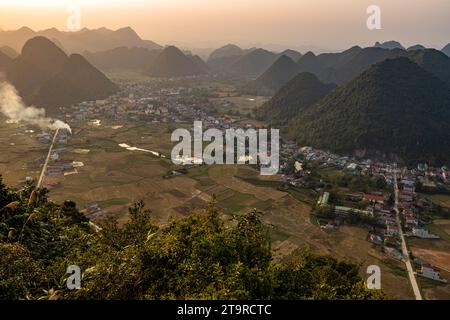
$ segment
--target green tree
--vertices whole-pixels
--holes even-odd
[[[358,275],[359,266],[326,256],[317,256],[306,250],[293,254],[288,263],[273,262],[269,228],[262,220],[262,213],[254,210],[246,214],[232,216],[232,220],[224,220],[213,199],[206,209],[182,219],[170,221],[166,224],[158,226],[151,221],[151,213],[141,201],[129,208],[129,221],[121,227],[113,218],[102,222],[100,230],[91,228],[86,219],[77,209],[74,202],[66,202],[60,206],[47,200],[45,191],[35,193],[35,201],[29,201],[34,189],[16,191],[0,185],[0,195],[8,204],[0,208],[0,299],[336,299],[377,299],[384,296],[366,289]],[[68,265],[79,265],[82,271],[82,289],[69,292],[65,285],[66,269]]]

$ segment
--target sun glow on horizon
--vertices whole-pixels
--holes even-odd
[[[228,43],[234,43],[248,47],[268,45],[272,44],[293,47],[301,45],[315,46],[326,49],[340,50],[356,44],[364,46],[372,45],[377,41],[397,40],[408,46],[419,43],[432,47],[442,47],[448,43],[450,1],[446,0],[411,1],[407,0],[377,0],[382,16],[382,30],[369,31],[366,24],[367,16],[367,8],[374,0],[341,0],[337,1],[323,0],[0,0],[0,30],[14,30],[27,26],[34,30],[43,30],[51,28],[66,30],[67,20],[74,5],[79,5],[81,14],[81,28],[96,29],[103,27],[114,30],[127,26],[132,27],[141,37],[165,44],[173,44],[177,42],[194,46],[211,48]]]
[[[60,8],[69,5],[77,5],[85,7],[110,6],[114,6],[123,5],[126,3],[127,7],[129,5],[144,4],[148,2],[153,2],[155,1],[133,0],[124,1],[122,0],[0,0],[0,6],[4,7],[8,7],[45,8]]]

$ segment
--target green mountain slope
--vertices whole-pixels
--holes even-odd
[[[309,107],[288,124],[288,134],[300,143],[340,153],[354,153],[362,156],[375,155],[391,158],[399,158],[409,163],[424,161],[431,163],[448,163],[450,158],[450,89],[444,82],[406,58],[400,58],[380,62],[346,85],[339,88],[313,106]]]
[[[32,104],[41,106],[45,106],[49,109],[64,105],[74,104],[81,101],[96,100],[101,100],[113,94],[117,91],[117,87],[102,73],[94,67],[88,63],[86,59],[80,55],[76,54],[72,54],[67,60],[62,70],[49,80],[42,85],[31,98]]]
[[[410,59],[416,63],[424,69],[432,73],[437,77],[448,84],[450,87],[450,58],[441,52],[437,50],[433,49],[427,49],[423,50],[417,50],[409,52],[402,51],[397,53],[393,54],[394,57],[400,57],[404,56]]]
[[[278,125],[284,125],[301,111],[312,105],[328,94],[337,87],[333,84],[324,84],[317,79],[317,77],[310,73],[300,73],[290,81],[270,100],[257,110],[257,117],[275,126]]]
[[[13,61],[8,69],[7,78],[16,88],[26,103],[35,105],[46,108],[47,111],[52,112],[56,106],[65,106],[82,101],[104,99],[119,90],[108,78],[94,67],[85,59],[79,55],[74,54],[69,57],[51,41],[44,37],[35,37],[25,44],[21,55]]]

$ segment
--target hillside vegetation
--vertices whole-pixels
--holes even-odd
[[[344,86],[340,87],[314,105],[299,113],[297,117],[289,123],[288,133],[300,143],[340,153],[366,155],[364,156],[376,155],[403,160],[408,163],[423,162],[447,165],[450,158],[450,145],[444,142],[450,141],[450,89],[445,83],[407,58],[399,58],[380,62]]]
[[[33,185],[19,191],[6,187],[0,180],[0,299],[179,299],[373,299],[384,298],[380,292],[366,290],[363,280],[358,275],[358,266],[329,257],[314,255],[306,250],[299,252],[284,263],[272,262],[269,228],[260,221],[261,213],[254,211],[234,217],[233,221],[223,222],[213,202],[204,212],[194,213],[184,219],[170,222],[162,227],[151,222],[152,213],[145,209],[143,203],[138,203],[129,209],[130,220],[121,228],[112,220],[102,223],[102,231],[94,232],[87,218],[79,212],[73,202],[67,201],[61,206],[47,200],[46,190],[33,191]],[[70,265],[79,265],[82,271],[82,289],[73,291],[66,289],[66,268]]]

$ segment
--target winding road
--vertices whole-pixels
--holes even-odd
[[[53,139],[48,151],[48,153],[37,184],[35,189],[39,189],[42,188],[43,180],[44,182],[45,175],[54,145],[56,141],[59,131],[59,129],[57,129],[53,137]],[[93,228],[95,232],[99,232],[103,229],[91,221],[89,221],[89,225]]]

